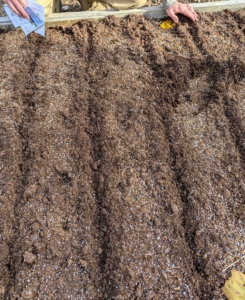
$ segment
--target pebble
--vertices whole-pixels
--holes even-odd
[[[25,251],[23,256],[26,263],[27,262],[28,264],[32,264],[36,259],[36,257],[32,252],[26,251]]]
[[[70,267],[72,264],[72,259],[69,259],[67,263],[68,263],[68,267]]]
[[[224,192],[223,193],[225,198],[230,198],[231,196],[231,195],[230,191],[226,188],[224,188]]]
[[[90,251],[90,246],[89,245],[85,245],[83,248],[83,252],[85,255],[89,253]]]
[[[105,215],[107,214],[107,212],[105,208],[102,208],[101,211],[102,214]]]
[[[79,261],[81,265],[85,268],[86,268],[88,264],[87,261],[85,261],[81,259],[79,260],[81,261]]]

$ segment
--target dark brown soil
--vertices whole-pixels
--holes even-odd
[[[225,13],[202,15],[197,25],[183,18],[178,26],[169,32],[159,29],[159,22],[135,16],[124,19],[109,18],[101,22],[84,22],[72,27],[48,30],[46,39],[32,33],[27,39],[20,31],[2,32],[0,36],[0,262],[0,299],[50,299],[57,300],[114,299],[119,300],[130,299],[221,299],[221,288],[230,271],[222,272],[224,268],[244,255],[245,184],[245,12]],[[244,259],[235,264],[236,269],[245,272]]]

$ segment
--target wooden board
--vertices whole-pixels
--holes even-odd
[[[54,13],[49,16],[46,20],[46,27],[65,26],[69,26],[74,24],[82,20],[100,20],[113,14],[116,17],[125,17],[131,14],[143,15],[147,17],[154,18],[162,18],[166,17],[166,13],[161,6],[155,6],[151,7],[146,7],[137,9],[133,9],[121,11],[82,11],[76,12],[58,13]],[[239,10],[245,8],[245,0],[233,0],[229,1],[225,1],[202,3],[193,3],[192,5],[194,9],[198,12],[214,12],[221,11],[227,9],[234,11]],[[7,29],[11,27],[11,23],[8,17],[0,17],[0,28]]]

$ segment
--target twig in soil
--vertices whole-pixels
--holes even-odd
[[[237,260],[233,263],[228,266],[224,269],[223,270],[222,272],[224,272],[232,266],[242,259],[244,259],[245,257],[245,255],[242,256],[242,257]]]

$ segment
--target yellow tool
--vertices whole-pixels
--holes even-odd
[[[165,29],[170,29],[175,28],[173,27],[177,24],[175,23],[170,19],[168,19],[166,20],[160,24],[160,28]]]

